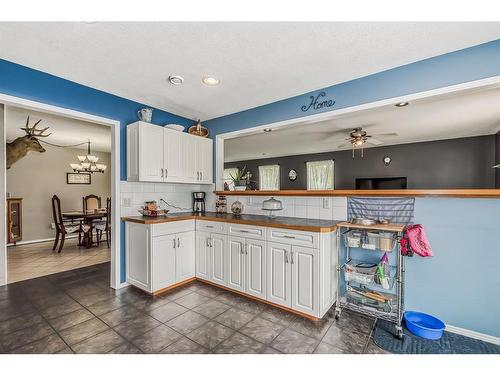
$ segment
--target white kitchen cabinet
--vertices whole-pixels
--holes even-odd
[[[291,245],[278,243],[268,242],[267,247],[267,300],[274,303],[288,307],[291,307],[291,271],[289,265],[289,260],[291,253]]]
[[[195,276],[195,253],[196,249],[195,236],[195,232],[191,231],[180,233],[176,234],[175,255],[175,266],[176,276],[175,281],[178,282],[191,278]]]
[[[259,298],[266,299],[266,245],[265,241],[249,239],[247,239],[245,246],[245,265],[246,285],[245,292]]]
[[[196,277],[206,280],[210,280],[210,248],[211,250],[210,244],[211,238],[210,233],[202,232],[196,232]]]
[[[228,239],[226,235],[216,234],[211,234],[210,247],[211,247],[210,260],[210,273],[211,281],[218,284],[223,285],[227,285],[227,280],[228,260],[227,249],[228,251],[227,243]]]
[[[162,235],[164,236],[153,237],[152,250],[152,272],[153,278],[151,292],[152,292],[156,289],[162,289],[174,284],[176,281],[176,250],[175,245],[176,239],[176,235]]]
[[[292,292],[291,305],[292,309],[312,315],[317,316],[319,312],[319,272],[318,249],[307,248],[307,247],[292,246],[290,260],[291,270]]]
[[[212,163],[213,159],[213,140],[204,138],[139,121],[127,126],[127,181],[133,181],[211,184],[213,179]]]
[[[188,229],[194,228],[194,222],[185,221],[185,232],[181,232],[182,228],[177,223],[150,225],[126,222],[126,248],[127,282],[150,293],[154,293],[177,283],[193,278],[195,274],[195,231]]]
[[[228,245],[228,269],[227,286],[232,289],[244,292],[245,290],[245,238],[229,236]]]

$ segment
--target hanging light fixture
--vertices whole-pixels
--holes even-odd
[[[79,154],[77,157],[80,163],[69,163],[74,172],[79,173],[92,173],[97,172],[104,173],[107,167],[106,165],[101,163],[97,163],[99,159],[97,156],[91,154],[91,144],[90,139],[87,143],[87,155],[83,156]]]

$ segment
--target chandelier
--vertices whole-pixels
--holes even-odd
[[[79,173],[92,173],[97,172],[104,173],[107,167],[106,165],[101,163],[97,163],[99,159],[97,156],[91,154],[91,144],[90,139],[87,143],[87,155],[83,156],[77,156],[80,163],[69,163],[74,172]]]

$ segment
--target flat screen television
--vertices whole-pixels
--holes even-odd
[[[407,189],[407,177],[385,177],[383,178],[356,178],[355,183],[356,189],[370,190],[387,189]]]

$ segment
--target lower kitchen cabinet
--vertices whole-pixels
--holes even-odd
[[[179,225],[157,227],[153,230],[152,225],[138,224],[126,222],[126,248],[127,282],[149,293],[153,293],[195,276],[195,230],[190,230],[183,232],[168,233],[182,229]]]
[[[312,315],[319,315],[319,250],[305,247],[292,246],[292,252],[290,257],[291,273],[291,289],[292,293],[291,304],[292,309]]]
[[[278,243],[268,242],[267,247],[267,297],[268,301],[291,308],[291,271],[289,265],[289,259],[291,252],[291,245]]]
[[[210,281],[210,256],[211,258],[210,249],[210,243],[211,237],[210,233],[202,232],[196,232],[196,277],[209,281]]]
[[[246,285],[245,292],[256,297],[264,299],[266,298],[266,245],[265,241],[249,239],[246,240],[245,259],[245,267]]]
[[[229,236],[228,245],[228,272],[227,285],[229,288],[243,292],[245,291],[245,269],[244,265],[245,257],[245,238]]]
[[[227,285],[227,263],[228,259],[227,252],[228,249],[227,244],[227,236],[219,234],[212,234],[209,242],[210,246],[210,278],[212,282],[225,286]]]

